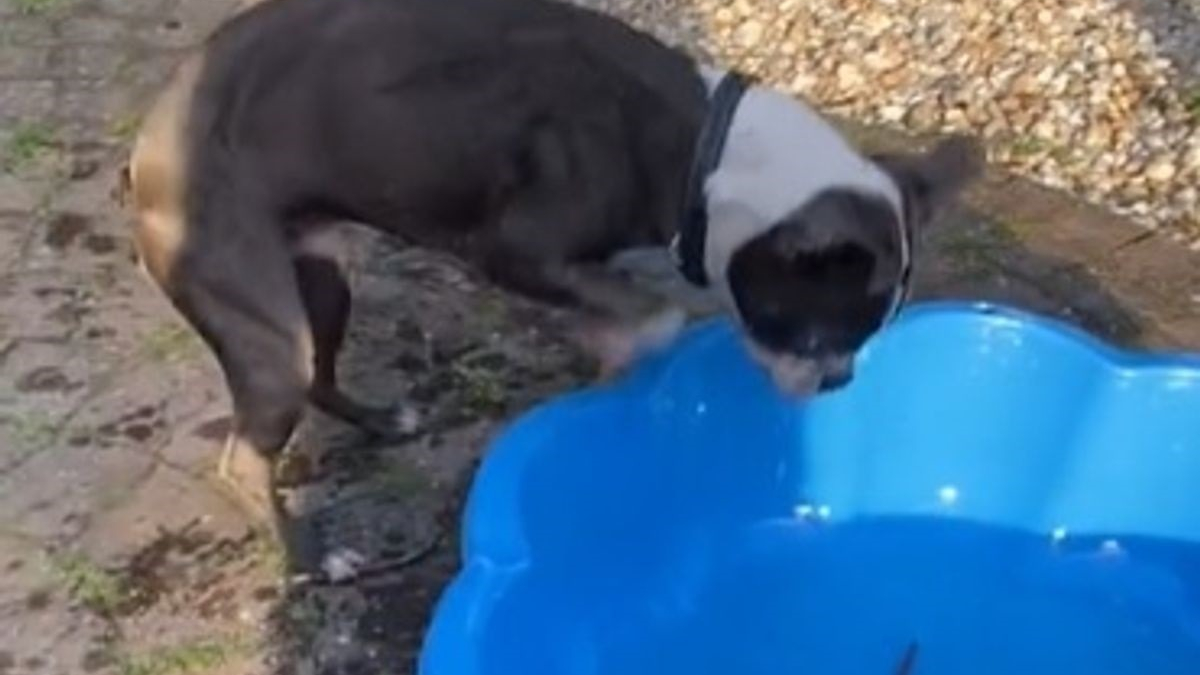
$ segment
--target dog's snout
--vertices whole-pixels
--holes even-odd
[[[844,367],[840,367],[831,371],[824,373],[821,379],[819,390],[822,393],[829,393],[843,388],[849,384],[853,378],[853,366],[848,362]]]

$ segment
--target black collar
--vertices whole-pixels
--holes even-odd
[[[909,219],[909,215],[906,208],[898,221],[901,262],[901,267],[897,285],[894,290],[887,313],[884,318],[884,326],[896,320],[900,313],[911,297],[915,246],[915,235]]]
[[[708,111],[697,141],[680,218],[678,231],[671,245],[676,264],[684,278],[698,287],[708,287],[709,281],[705,264],[705,253],[708,225],[707,201],[704,188],[707,179],[716,169],[722,157],[734,115],[748,87],[747,79],[731,70],[722,77],[711,97]]]

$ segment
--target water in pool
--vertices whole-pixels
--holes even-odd
[[[723,548],[724,552],[703,573],[699,592],[687,602],[695,611],[654,619],[631,612],[624,620],[639,630],[600,629],[599,660],[586,670],[604,675],[1180,675],[1200,674],[1200,546],[1145,538],[1075,536],[1061,531],[1043,536],[943,519],[895,517],[828,526],[791,520],[761,524]],[[640,636],[626,642],[615,635]]]

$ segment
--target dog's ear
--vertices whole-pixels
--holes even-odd
[[[882,288],[894,283],[894,269],[878,263],[885,257],[896,230],[896,213],[893,205],[884,198],[847,189],[830,189],[818,194],[804,206],[778,223],[772,232],[772,245],[784,259],[791,261],[792,271],[799,277],[819,283],[831,282],[854,287]]]
[[[979,143],[971,137],[958,135],[943,140],[925,154],[911,155],[876,155],[871,158],[892,176],[900,189],[904,203],[906,220],[912,225],[920,227],[932,222],[967,186],[981,175],[985,164],[985,155]]]

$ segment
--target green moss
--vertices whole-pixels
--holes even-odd
[[[70,0],[13,0],[14,6],[20,14],[28,16],[44,15],[61,8],[69,4]]]
[[[60,553],[49,556],[49,564],[55,575],[72,600],[103,616],[114,616],[128,599],[127,588],[121,578],[81,553]]]
[[[0,161],[0,165],[6,173],[19,172],[32,168],[56,152],[57,141],[53,127],[43,122],[35,121],[23,121],[17,123],[9,132],[3,146],[3,157]]]
[[[160,363],[181,363],[196,359],[202,352],[202,344],[196,335],[186,327],[176,322],[167,322],[156,327],[144,336],[141,347],[142,354],[147,358]]]
[[[116,671],[121,675],[188,675],[208,672],[253,653],[256,642],[239,636],[224,636],[216,638],[207,638],[152,650],[142,654],[117,656]]]

